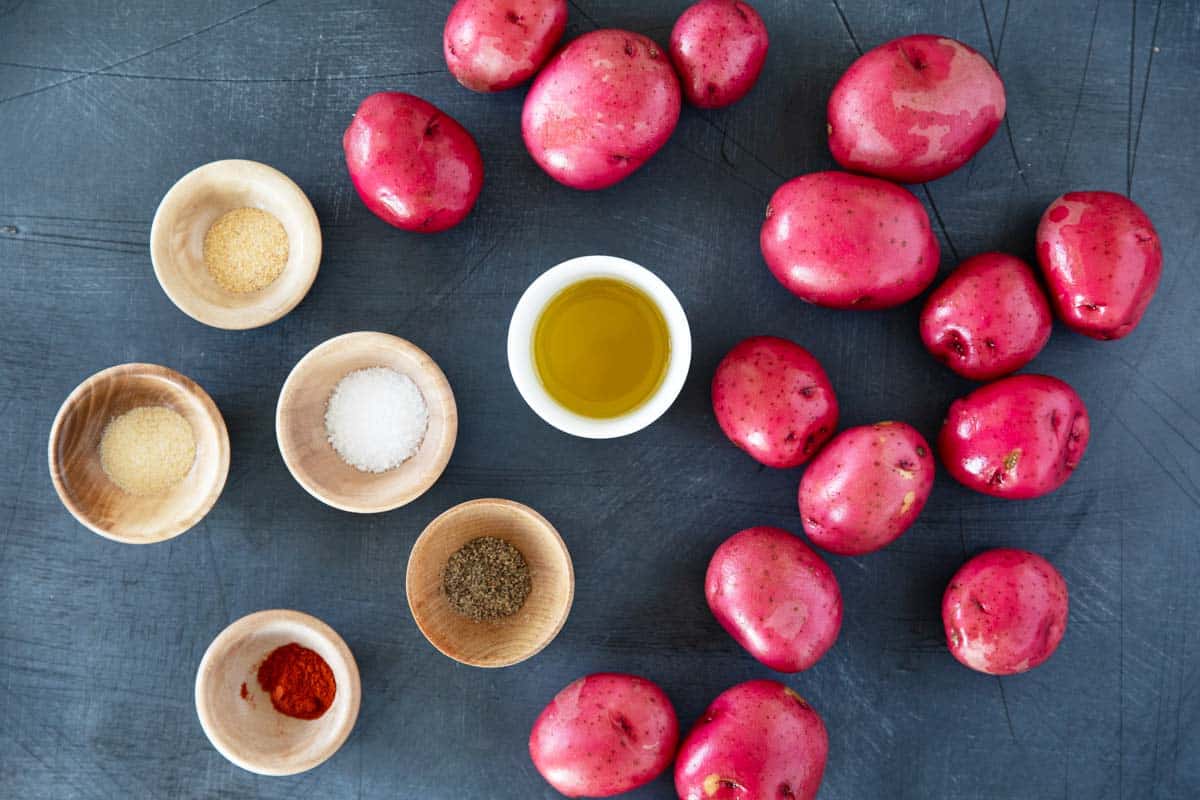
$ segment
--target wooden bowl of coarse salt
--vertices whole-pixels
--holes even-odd
[[[214,505],[225,484],[231,459],[227,428],[214,402],[200,386],[174,370],[151,364],[131,363],[108,368],[86,379],[66,399],[57,414],[50,433],[48,455],[51,478],[60,499],[78,521],[97,534],[120,542],[141,544],[162,541],[181,534],[199,522]]]
[[[270,166],[249,160],[224,160],[208,163],[187,173],[164,195],[152,223],[150,246],[155,274],[164,291],[176,306],[201,323],[224,329],[245,329],[265,325],[285,315],[303,299],[315,280],[323,250],[319,221],[308,197],[290,178]]]
[[[328,339],[304,356],[294,367],[281,389],[276,416],[276,433],[281,454],[292,476],[314,497],[335,508],[358,513],[376,513],[400,507],[419,497],[437,481],[450,459],[457,437],[457,413],[454,395],[444,374],[430,356],[406,339],[379,332],[355,332]]]

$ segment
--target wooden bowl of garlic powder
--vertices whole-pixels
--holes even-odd
[[[222,160],[203,165],[186,174],[167,192],[157,209],[151,231],[151,256],[156,276],[165,293],[181,310],[202,323],[225,329],[245,329],[266,325],[285,315],[304,298],[316,277],[322,253],[322,240],[318,219],[309,199],[290,178],[270,166],[249,160]]]

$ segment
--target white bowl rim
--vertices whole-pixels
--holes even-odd
[[[672,290],[653,272],[627,259],[604,255],[589,255],[570,259],[550,268],[533,281],[520,298],[513,313],[508,332],[507,351],[510,372],[520,394],[533,411],[547,423],[566,433],[585,438],[600,439],[621,437],[639,431],[654,422],[668,410],[682,390],[690,367],[692,348],[690,329],[685,312]],[[665,317],[671,342],[671,351],[666,374],[656,392],[641,405],[626,414],[610,418],[592,418],[572,412],[557,403],[546,391],[539,378],[533,361],[532,338],[539,317],[548,302],[565,287],[585,279],[607,277],[622,280],[644,291],[656,304]]]

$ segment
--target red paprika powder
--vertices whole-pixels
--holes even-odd
[[[291,717],[308,720],[316,719],[323,715],[332,703],[336,693],[336,683],[332,670],[321,656],[314,651],[295,643],[289,643],[273,650],[257,669],[257,680],[263,690],[270,696],[272,704],[277,711]]]

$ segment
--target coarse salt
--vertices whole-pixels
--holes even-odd
[[[419,389],[410,377],[386,367],[372,367],[351,372],[341,379],[329,397],[325,417],[326,432],[331,446],[345,462],[361,471],[379,473],[395,468],[415,454],[424,437],[428,421],[428,407]]]

